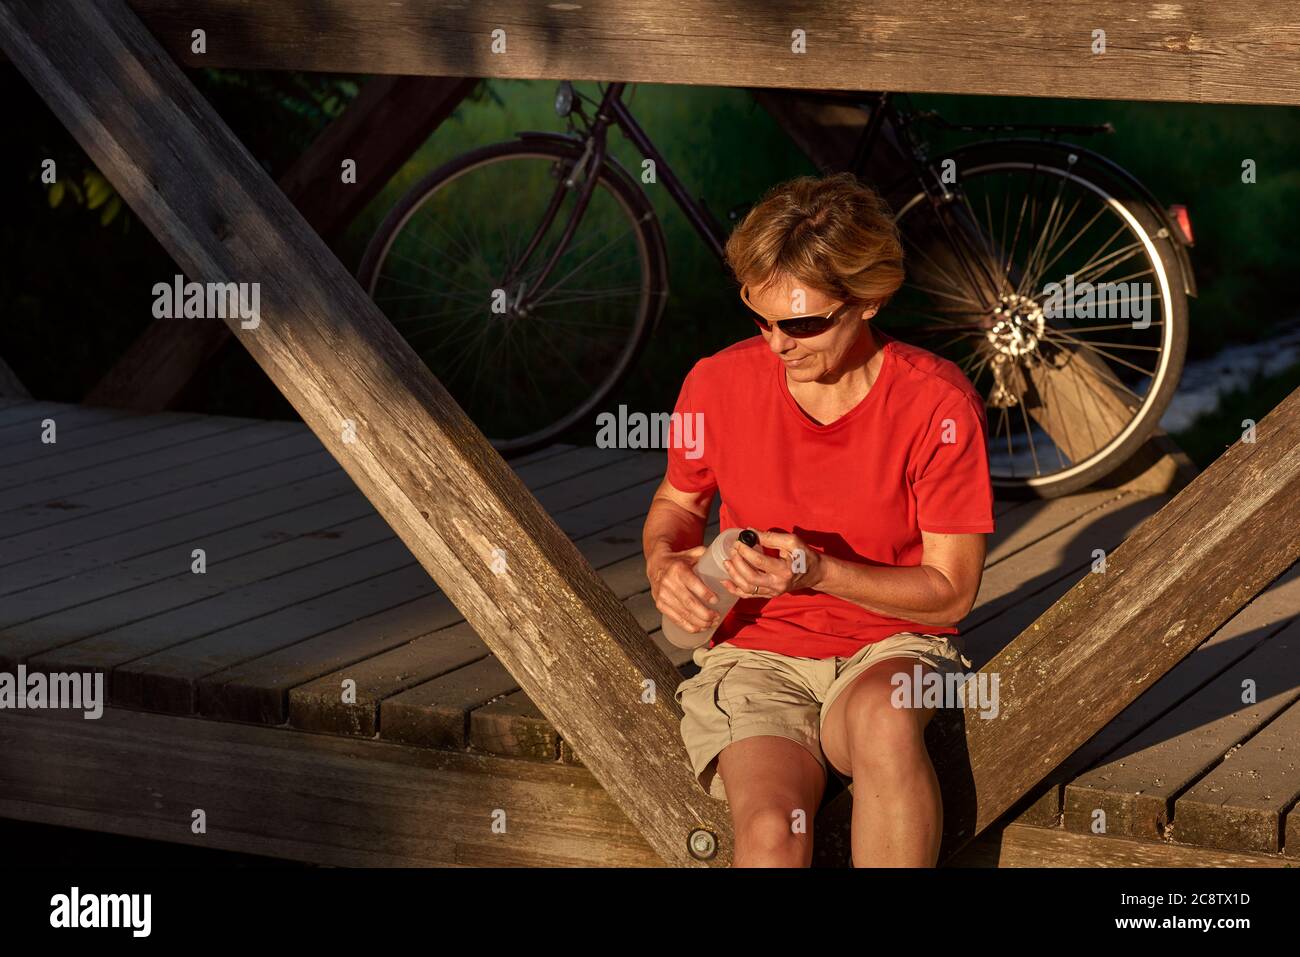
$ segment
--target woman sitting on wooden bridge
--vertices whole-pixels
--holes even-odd
[[[670,441],[668,470],[647,516],[644,537],[649,581],[658,610],[685,630],[698,634],[716,625],[712,592],[694,572],[712,499],[721,492],[721,528],[750,527],[760,532],[760,547],[735,546],[725,587],[740,599],[694,660],[702,669],[677,688],[685,743],[701,788],[729,802],[735,828],[735,866],[809,866],[813,823],[825,790],[827,765],[853,786],[852,851],[856,866],[934,866],[942,832],[942,800],[922,734],[935,709],[895,706],[895,689],[918,674],[961,672],[971,666],[951,637],[977,597],[987,534],[994,529],[983,402],[955,364],[873,329],[870,321],[903,283],[903,253],[892,219],[879,196],[848,173],[820,178],[802,177],[773,188],[729,237],[726,256],[762,332],[696,362],[681,387],[676,413],[702,415],[705,442],[688,451]]]

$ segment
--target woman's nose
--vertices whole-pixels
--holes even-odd
[[[782,332],[776,327],[771,333],[769,340],[769,345],[772,351],[779,354],[789,350],[793,344],[793,340]]]

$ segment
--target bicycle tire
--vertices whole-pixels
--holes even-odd
[[[1069,177],[1113,204],[1117,203],[1147,248],[1147,256],[1162,281],[1166,329],[1161,369],[1151,391],[1127,427],[1090,457],[1066,470],[1043,477],[1015,479],[994,476],[995,493],[1007,498],[1052,498],[1076,492],[1100,481],[1124,464],[1158,429],[1160,420],[1176,391],[1185,356],[1188,336],[1188,302],[1179,252],[1161,214],[1133,185],[1112,171],[1088,159],[1088,153],[1066,143],[1041,141],[991,141],[967,145],[935,160],[936,165],[953,158],[964,179],[1005,168],[1038,168]],[[900,202],[897,218],[901,221],[911,207],[924,200],[924,192],[919,190]]]
[[[628,340],[617,360],[578,405],[559,418],[522,436],[486,436],[499,453],[508,458],[522,455],[554,443],[588,417],[618,388],[638,360],[661,317],[668,294],[666,248],[658,221],[649,200],[624,170],[608,157],[597,173],[597,190],[604,186],[632,221],[645,277],[645,287]],[[432,195],[461,176],[487,164],[521,158],[546,159],[572,163],[579,159],[584,149],[581,141],[557,134],[522,134],[523,138],[477,148],[452,159],[417,181],[395,204],[378,227],[367,246],[357,271],[358,281],[372,298],[388,251],[410,218]]]

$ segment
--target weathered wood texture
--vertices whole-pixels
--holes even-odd
[[[1283,818],[1300,796],[1300,703],[1295,702],[1246,742],[1228,752],[1222,763],[1176,800],[1175,829],[1179,842],[1209,847],[1275,852],[1281,849]]]
[[[1204,822],[1185,834],[1181,814],[1188,786],[1216,777],[1215,769],[1233,749],[1268,732],[1300,695],[1300,621],[1270,636],[1201,686],[1188,698],[1124,742],[1115,755],[1072,781],[1065,789],[1064,826],[1071,831],[1088,832],[1102,819],[1107,833],[1152,838],[1163,837],[1172,820],[1174,840],[1223,846],[1222,841],[1198,839],[1196,828],[1208,837],[1210,825]],[[1264,757],[1247,743],[1250,753],[1233,762],[1234,770],[1259,775],[1261,808],[1274,799],[1283,803],[1273,810],[1273,828],[1255,828],[1252,836],[1237,830],[1239,840],[1230,844],[1237,849],[1277,851],[1280,839],[1278,820],[1297,792],[1286,784],[1286,773],[1270,774]],[[1219,812],[1198,783],[1191,800],[1198,805],[1192,813],[1203,822],[1222,816],[1217,830],[1227,832],[1238,824]],[[1239,652],[1239,648],[1218,641],[1205,650],[1211,661],[1226,651]],[[1258,698],[1247,704],[1247,688]],[[1232,795],[1221,790],[1218,796],[1226,802]],[[1239,636],[1236,645],[1250,645]],[[1244,798],[1244,788],[1235,789]]]
[[[1111,836],[1138,832],[1123,829],[1145,819],[1153,823],[1145,836],[1161,836],[1169,819],[1167,801],[1154,807],[1149,817],[1130,805],[1142,800],[1141,792],[1155,785],[1154,780],[1124,784],[1113,778],[1104,790],[1107,806],[1091,803],[1101,795],[1100,776],[1081,777],[1085,771],[1107,767],[1113,758],[1122,762],[1139,750],[1136,736],[1166,714],[1189,709],[1179,724],[1168,724],[1163,742],[1174,748],[1181,731],[1199,726],[1205,718],[1194,714],[1201,691],[1220,675],[1248,656],[1279,632],[1292,625],[1300,610],[1300,564],[1287,572],[1217,631],[1050,774],[1032,802],[1017,819],[1024,823],[1055,827],[1061,819],[1063,788],[1070,783],[1093,792],[1081,802],[1088,813],[1080,816],[1071,815],[1069,824],[1082,823],[1091,834],[1093,808],[1107,809],[1107,833]],[[1179,748],[1185,757],[1193,760],[1191,749]],[[1128,796],[1120,796],[1119,789],[1129,785]],[[1227,708],[1230,699],[1220,698],[1220,704]],[[1111,813],[1120,801],[1120,814]],[[1189,781],[1194,774],[1179,779]]]
[[[1256,443],[1237,443],[1108,556],[1105,574],[1089,574],[982,669],[999,676],[1000,714],[996,721],[958,711],[940,712],[932,723],[932,745],[945,796],[946,851],[950,853],[999,816],[1300,557],[1300,394],[1297,390],[1260,422]]]
[[[165,414],[146,416],[51,403],[0,403],[0,490],[13,497],[0,506],[0,669],[105,672],[109,703],[291,728],[421,747],[580,765],[579,756],[398,542],[304,425]],[[1275,582],[1053,771],[1044,796],[1031,791],[1023,815],[1015,808],[948,863],[959,866],[1014,866],[1022,841],[998,842],[1003,824],[1041,822],[1059,833],[1061,781],[1074,790],[1065,834],[1096,847],[1062,844],[1053,836],[1022,859],[1092,866],[1164,861],[1216,867],[1221,857],[1204,845],[1272,853],[1290,823],[1289,854],[1296,844],[1287,725],[1269,723],[1294,696],[1283,632],[1293,632],[1300,599],[1300,564]],[[980,594],[959,639],[979,668],[1088,573],[1095,547],[1111,552],[1170,497],[1102,489],[1050,501],[998,502]],[[665,646],[644,576],[638,534],[664,455],[613,449],[559,447],[514,460],[513,469],[674,664],[686,664],[689,654]],[[847,865],[849,794],[830,797],[817,819],[816,866]],[[117,799],[109,828],[152,836],[156,807],[138,794]],[[304,837],[287,808],[279,805],[247,828],[276,842]],[[349,839],[331,828],[293,853],[336,863]],[[403,824],[379,838],[397,855],[417,860],[427,852]],[[48,772],[23,758],[11,767],[13,793],[28,793]],[[40,821],[73,822],[67,808],[30,801],[22,813]],[[1093,836],[1086,801],[1106,801],[1108,832]],[[39,422],[47,416],[61,424],[58,447],[40,445]],[[1256,676],[1260,705],[1237,707],[1243,677]],[[66,768],[63,794],[103,786]],[[189,573],[190,548],[204,546],[211,562],[204,576]],[[499,862],[536,863],[532,847],[511,845]],[[554,862],[573,862],[598,851],[579,841]],[[295,459],[327,471],[295,479]],[[345,679],[356,682],[356,701],[340,700]],[[1149,819],[1174,825],[1137,830],[1132,824]],[[310,752],[319,738],[309,732],[298,743]],[[179,735],[211,724],[171,725]],[[518,763],[491,766],[512,775]],[[166,467],[169,453],[187,464]]]
[[[1078,5],[964,1],[922,5],[895,0],[863,5],[813,0],[794,10],[736,5],[722,0],[667,0],[651,5],[631,5],[615,0],[590,0],[581,4],[528,4],[513,0],[484,0],[471,4],[423,0],[378,6],[368,0],[322,0],[308,18],[281,4],[233,0],[132,0],[132,5],[171,54],[186,64],[252,68],[541,79],[610,80],[706,85],[915,91],[1200,102],[1300,103],[1300,27],[1285,0],[1202,0],[1139,6],[1115,0]],[[199,24],[207,30],[207,53],[191,53],[191,32]],[[806,53],[792,52],[794,30],[806,31]],[[492,30],[505,30],[505,52],[492,52]],[[1105,53],[1093,54],[1094,30],[1105,30]]]
[[[559,764],[459,753],[107,708],[100,719],[84,720],[79,712],[0,712],[0,816],[337,866],[659,866],[663,863],[588,770]],[[207,834],[191,833],[192,811],[205,810]]]
[[[330,243],[380,191],[396,171],[477,83],[476,79],[434,77],[380,77],[366,84],[348,108],[331,124],[279,180],[283,191],[322,238]],[[232,338],[228,327],[217,319],[186,320],[156,319],[84,398],[87,403],[149,411],[165,409]],[[343,183],[341,163],[347,158],[356,161],[356,183]]]
[[[1035,827],[1022,824],[1009,824],[987,842],[995,848],[996,866],[1044,868],[1076,867],[1205,868],[1273,867],[1293,866],[1284,857],[1231,852],[1180,846],[1145,840],[1086,836],[1055,829]]]
[[[661,862],[586,769],[492,756],[465,754],[108,708],[101,719],[86,722],[77,712],[0,712],[0,744],[7,758],[0,766],[0,815],[10,818],[339,866],[656,866]],[[986,834],[951,860],[954,866],[1049,867],[1282,867],[1294,858],[1180,846],[1145,840],[1089,836],[1013,823]],[[195,807],[207,811],[207,834],[194,835],[189,824]],[[493,831],[494,814],[506,829]]]
[[[673,688],[677,673],[560,530],[134,15],[120,2],[55,8],[29,0],[0,2],[0,32],[6,52],[192,280],[260,282],[261,325],[248,331],[229,319],[233,332],[528,694],[582,755],[584,762],[665,862],[690,865],[687,836],[701,826],[719,836],[718,865],[730,862],[730,824],[723,806],[702,793],[691,774],[679,734],[680,711],[668,693],[642,703],[643,682]]]

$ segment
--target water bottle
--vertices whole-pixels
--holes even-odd
[[[732,548],[738,540],[755,549],[759,544],[758,534],[751,529],[729,528],[718,535],[695,566],[695,572],[719,598],[718,604],[709,606],[718,616],[718,625],[697,633],[688,632],[674,623],[665,615],[662,619],[662,630],[664,635],[675,647],[692,649],[707,644],[718,627],[739,598],[724,588],[721,583],[730,578],[723,564],[724,560],[731,557]]]

